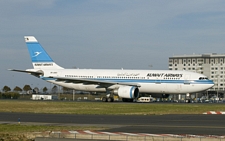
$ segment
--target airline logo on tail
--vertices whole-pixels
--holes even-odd
[[[34,52],[35,55],[32,57],[36,57],[42,53],[43,52]]]
[[[31,60],[34,68],[37,69],[62,69],[62,67],[61,67],[54,63],[54,62],[44,49],[39,43],[34,36],[26,36],[24,37],[25,39],[26,45],[27,45]]]

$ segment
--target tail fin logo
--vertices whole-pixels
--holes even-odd
[[[36,57],[42,53],[43,52],[34,52],[35,55],[31,57]]]
[[[24,38],[27,46],[28,48],[29,53],[34,69],[63,69],[63,68],[57,65],[51,58],[44,49],[39,43],[34,36],[25,36]]]

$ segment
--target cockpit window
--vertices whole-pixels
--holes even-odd
[[[208,78],[206,77],[200,77],[199,80],[208,80]]]

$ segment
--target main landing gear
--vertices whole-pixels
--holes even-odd
[[[114,102],[114,98],[112,97],[102,97],[102,102]]]

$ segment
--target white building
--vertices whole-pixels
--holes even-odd
[[[225,54],[220,54],[212,53],[210,54],[206,54],[198,55],[192,54],[194,55],[174,55],[173,57],[169,57],[169,70],[183,70],[192,71],[206,75],[209,79],[213,80],[215,84],[213,88],[211,88],[215,90],[224,91],[225,89],[225,80],[224,82],[225,74]]]

